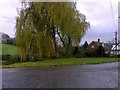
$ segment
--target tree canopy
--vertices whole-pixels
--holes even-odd
[[[58,55],[58,51],[59,43],[61,42],[63,47],[64,47],[66,55],[69,55],[71,52],[71,47],[74,46],[79,46],[79,44],[83,35],[84,35],[89,26],[89,24],[90,23],[86,22],[86,16],[78,11],[76,7],[76,2],[38,2],[24,2],[21,10],[20,13],[19,17],[17,17],[16,22],[16,41],[18,46],[20,47],[21,57],[22,60],[26,60],[27,58],[33,60],[41,60],[42,58],[46,58],[57,57]]]

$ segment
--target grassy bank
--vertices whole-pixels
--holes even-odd
[[[115,58],[66,58],[62,59],[55,59],[43,61],[31,62],[24,62],[16,63],[8,65],[3,65],[2,68],[20,68],[35,67],[44,67],[57,66],[61,66],[76,65],[91,64],[99,64],[103,63],[116,62],[119,60],[120,61],[117,57],[117,59]]]
[[[20,68],[35,67],[44,67],[57,66],[61,66],[72,65],[76,65],[91,64],[98,64],[112,62],[118,61],[118,59],[112,58],[64,58],[60,59],[53,59],[44,61],[30,62],[20,62],[8,65],[3,65],[2,67],[5,68]],[[0,47],[1,47],[1,45],[2,45],[2,47],[2,48],[0,48],[0,49],[0,51],[2,51],[0,54],[1,55],[6,55],[11,54],[9,55],[14,56],[18,54],[18,50],[16,46],[12,45],[10,45],[6,44],[0,44]],[[9,59],[7,59],[11,61],[15,61],[17,60],[13,57],[12,57]],[[0,64],[6,62],[6,60],[4,60],[2,61],[0,57]],[[0,66],[1,67],[1,64]]]

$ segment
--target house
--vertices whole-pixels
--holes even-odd
[[[99,41],[93,41],[88,45],[87,50],[92,51],[96,50],[101,44],[102,46],[102,43],[100,43],[100,39],[97,40]]]
[[[4,33],[1,33],[0,31],[0,43],[6,44],[7,43],[7,39],[10,39],[9,35],[8,35]]]
[[[113,44],[111,43],[102,43],[103,48],[104,46],[105,54],[109,55],[113,46]]]
[[[120,41],[116,46],[115,43],[112,47],[110,54],[112,55],[116,55],[120,57]]]
[[[104,49],[101,42],[100,43],[100,39],[97,40],[99,41],[92,41],[88,46],[86,52],[88,57],[89,56],[100,56],[104,55]]]
[[[98,41],[93,41],[89,44],[86,50],[87,56],[104,56],[105,55],[106,56],[107,55],[108,56],[108,55],[116,55],[120,57],[120,42],[117,44],[117,46],[114,44],[113,43],[102,43],[102,42],[100,42],[100,39],[98,39]],[[116,48],[117,47],[117,48]]]
[[[0,31],[0,44],[7,44],[16,45],[16,41],[15,38],[10,38],[10,36],[4,33],[1,33]]]

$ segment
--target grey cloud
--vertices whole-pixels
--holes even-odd
[[[113,30],[113,23],[111,9],[109,0],[108,1],[106,0],[78,0],[79,2],[77,6],[81,13],[85,14],[88,22],[89,20],[91,24],[94,23],[92,24],[94,25],[91,25],[91,29],[86,33],[87,35],[91,34],[95,34],[99,32],[103,33],[106,32],[113,32],[116,30]],[[2,3],[1,1],[0,6],[0,17],[1,15],[3,16],[7,16],[13,18],[14,18],[14,20],[11,21],[15,21],[16,14],[17,16],[16,8],[20,7],[20,1],[12,0],[4,0],[6,1]],[[4,32],[10,33],[10,34],[15,32],[15,28],[13,27],[16,25],[9,23],[4,23],[5,25],[1,24],[2,22],[1,23],[0,21],[0,26],[2,25],[4,25],[1,27],[4,27]],[[113,10],[114,15],[115,19],[115,24],[117,28],[118,19],[117,21],[118,13],[118,7],[117,9],[118,1],[116,0],[112,0]],[[8,28],[5,26],[8,24],[9,24],[9,29],[10,29],[8,32]],[[92,38],[89,40],[93,40],[97,38]],[[0,27],[0,31],[2,28]],[[85,39],[84,37],[83,39]]]
[[[118,23],[118,2],[117,0],[113,1],[112,2],[112,7],[114,16],[114,20],[113,21],[112,14],[110,3],[109,1],[102,0],[102,2],[98,2],[95,0],[93,1],[95,2],[82,2],[81,0],[81,4],[79,1],[79,5],[78,8],[81,12],[85,14],[88,20],[86,21],[89,21],[91,25],[91,29],[90,30],[86,32],[86,34],[82,40],[82,44],[85,40],[88,40],[89,42],[93,40],[96,40],[96,38],[100,38],[103,39],[104,43],[105,41],[109,41],[113,39],[114,34],[110,36],[99,37],[95,37],[87,38],[87,36],[91,35],[89,34],[95,35],[93,34],[106,33],[113,32],[117,31]],[[115,28],[114,26],[115,24]]]

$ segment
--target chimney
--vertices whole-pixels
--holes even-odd
[[[98,43],[100,43],[100,39],[98,39]]]

